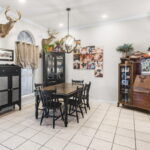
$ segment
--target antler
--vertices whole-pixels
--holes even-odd
[[[17,11],[18,17],[19,15],[18,19],[15,20],[11,18],[11,17],[7,15],[8,11],[10,11],[10,7],[7,7],[5,13],[5,17],[6,15],[7,20],[11,21],[15,21],[15,22],[21,19],[21,15],[20,11]]]
[[[11,21],[11,16],[10,18],[7,14],[9,10],[10,12],[10,7],[9,6],[6,8],[5,15],[7,19],[7,20]]]
[[[48,29],[48,33],[50,36],[54,36],[58,34],[59,33],[54,30],[52,31],[49,29]]]
[[[18,19],[15,20],[17,21],[21,19],[21,12],[19,11],[17,11],[18,17],[19,15]]]

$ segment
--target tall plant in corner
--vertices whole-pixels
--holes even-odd
[[[133,44],[124,44],[118,47],[117,48],[116,50],[121,53],[122,53],[124,59],[125,58],[126,58],[130,52],[132,52],[134,49],[132,45]]]

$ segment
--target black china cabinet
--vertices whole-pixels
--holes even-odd
[[[14,106],[14,108],[16,103],[19,107],[19,110],[21,110],[21,68],[15,65],[0,65],[0,110],[4,108],[10,106]]]
[[[65,81],[65,53],[61,52],[48,52],[43,54],[43,79],[44,85],[54,85],[60,83],[64,83]]]

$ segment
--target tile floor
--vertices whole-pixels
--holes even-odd
[[[69,126],[65,129],[61,120],[56,121],[56,129],[52,129],[51,119],[45,119],[42,126],[39,125],[40,119],[36,120],[34,116],[34,106],[32,103],[24,106],[21,112],[17,110],[0,115],[0,150],[150,150],[150,115],[142,112],[128,109],[124,108],[116,107],[116,105],[104,103],[96,102],[92,102],[91,106],[91,110],[86,114],[84,118],[80,117],[80,123],[78,124],[74,118],[70,117],[69,122]]]

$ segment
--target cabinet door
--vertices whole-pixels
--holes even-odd
[[[20,82],[20,78],[17,74],[16,76],[12,76],[12,102],[14,102],[19,101],[20,93],[20,88],[19,90],[20,84],[19,86]]]
[[[6,77],[0,77],[0,106],[5,105],[9,103],[8,101],[9,99],[8,94],[9,90],[8,85],[8,76],[4,76]]]
[[[55,79],[55,56],[51,54],[50,53],[47,57],[47,69],[46,67],[47,71],[47,77],[49,81],[54,81]]]
[[[64,56],[62,55],[57,55],[56,58],[56,76],[57,80],[64,80]]]

